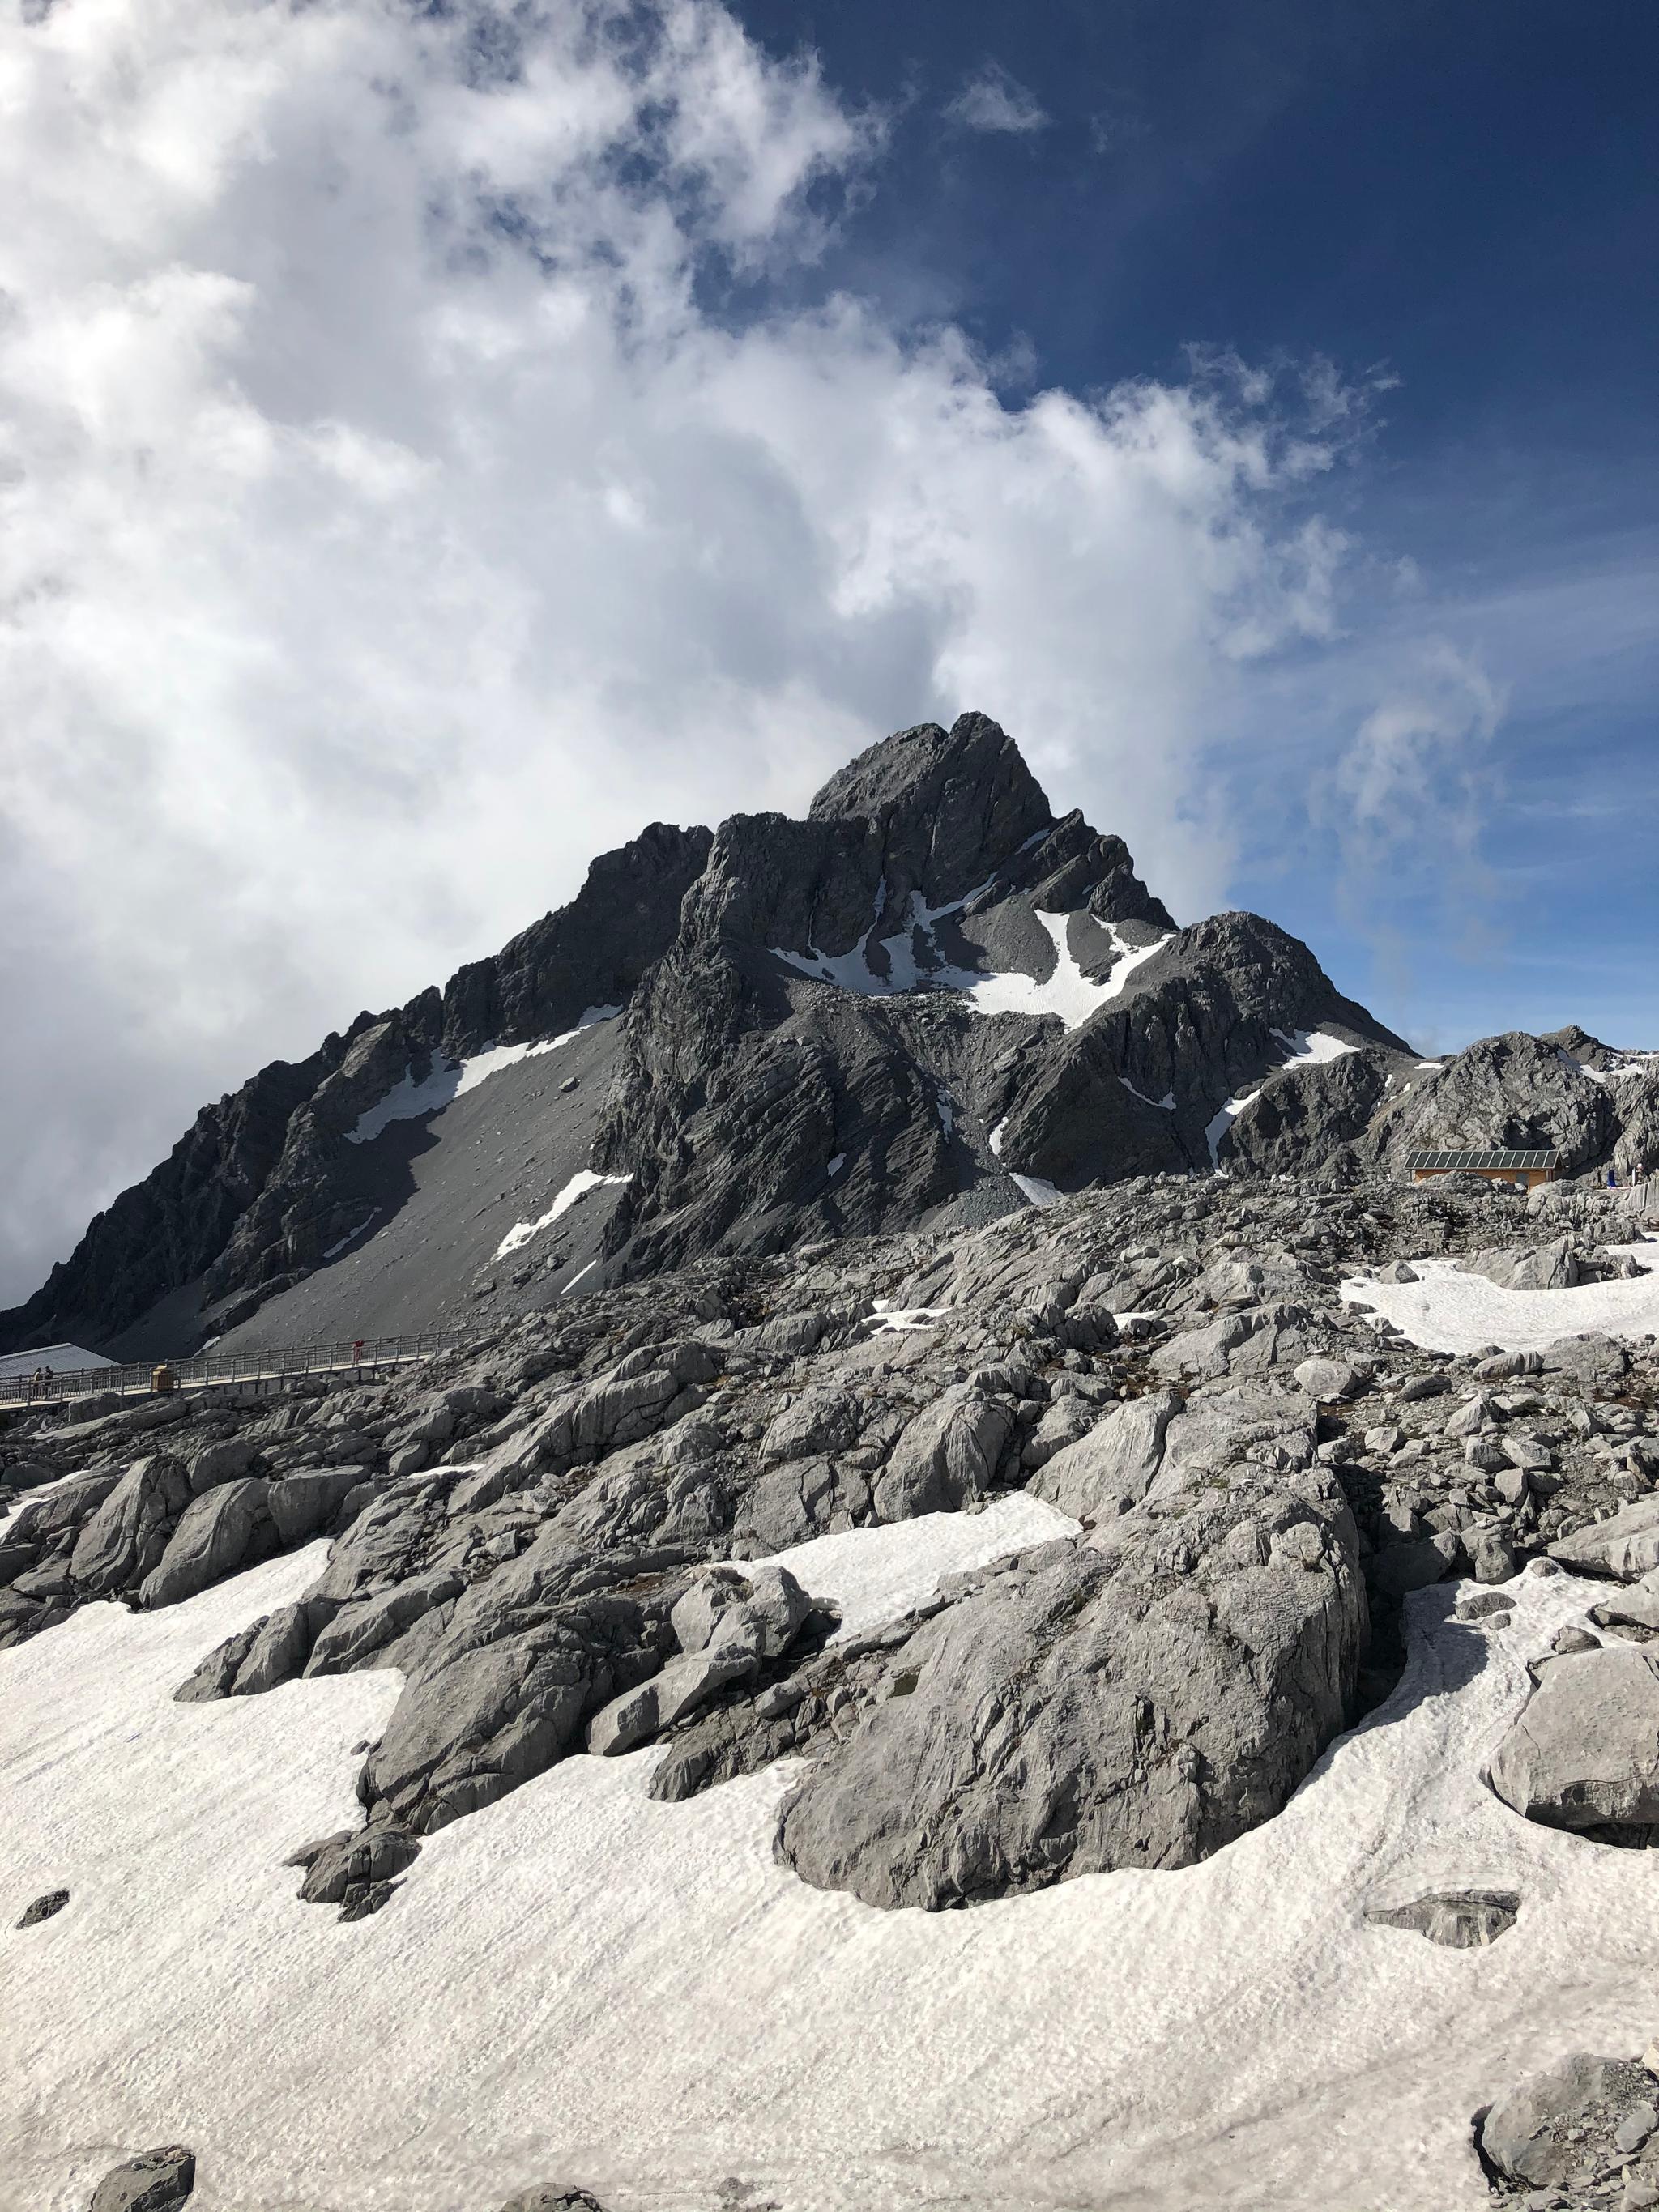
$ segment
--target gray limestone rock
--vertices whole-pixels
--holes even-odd
[[[1540,1246],[1480,1252],[1464,1263],[1464,1271],[1480,1275],[1500,1287],[1514,1290],[1560,1289],[1576,1286],[1583,1279],[1577,1248],[1572,1237],[1566,1237]]]
[[[530,1626],[477,1646],[441,1644],[407,1684],[380,1743],[365,1763],[358,1791],[373,1820],[386,1819],[421,1835],[495,1801],[574,1748],[586,1717],[658,1669],[668,1630],[631,1598],[594,1596],[563,1605]]]
[[[587,1751],[603,1757],[626,1753],[688,1715],[721,1689],[755,1680],[759,1669],[758,1657],[741,1645],[714,1647],[671,1658],[659,1674],[604,1705],[587,1725]]]
[[[34,1926],[53,1917],[64,1909],[70,1900],[69,1889],[60,1889],[45,1893],[32,1900],[15,1925],[21,1930]]]
[[[389,1883],[409,1869],[419,1854],[419,1841],[392,1823],[380,1820],[325,1841],[321,1846],[307,1852],[305,1876],[298,1894],[304,1902],[346,1905],[354,1891],[361,1892],[374,1885]]]
[[[173,1532],[192,1495],[185,1467],[167,1455],[154,1455],[135,1461],[81,1531],[69,1565],[73,1582],[83,1591],[93,1595],[112,1594],[137,1585],[160,1561]]]
[[[269,1485],[269,1510],[282,1545],[288,1548],[307,1540],[325,1528],[350,1491],[367,1476],[367,1468],[348,1465],[297,1470]]]
[[[140,1585],[140,1603],[148,1610],[179,1602],[279,1549],[281,1539],[269,1508],[270,1485],[256,1478],[233,1480],[194,1497],[182,1513],[159,1562]]]
[[[196,2165],[193,2153],[183,2146],[173,2145],[153,2149],[120,2165],[103,2178],[93,2192],[88,2212],[174,2212],[194,2191]]]
[[[1468,1948],[1487,1947],[1515,1925],[1521,1902],[1518,1893],[1469,1889],[1426,1893],[1401,1906],[1366,1909],[1364,1918],[1372,1924],[1410,1930],[1446,1948]]]
[[[966,1383],[946,1390],[939,1400],[907,1425],[871,1487],[874,1516],[880,1522],[905,1521],[922,1513],[957,1510],[989,1489],[1003,1451],[1014,1432],[1012,1408]]]
[[[1026,1486],[1030,1492],[1074,1518],[1088,1522],[1113,1517],[1141,1502],[1162,1464],[1169,1425],[1186,1401],[1178,1392],[1159,1390],[1109,1409],[1100,1417],[1087,1435],[1055,1453]]]
[[[860,1469],[824,1458],[792,1462],[763,1474],[744,1494],[738,1508],[732,1532],[740,1547],[769,1551],[784,1549],[812,1537],[863,1524],[872,1515],[869,1480]]]
[[[1480,2124],[1479,2139],[1486,2160],[1509,2182],[1540,2187],[1576,2182],[1589,2166],[1594,2176],[1618,2164],[1614,2138],[1628,2112],[1647,2101],[1653,2078],[1634,2062],[1574,2053],[1518,2083],[1491,2107]]]
[[[1645,1650],[1621,1644],[1548,1659],[1537,1668],[1537,1685],[1491,1762],[1490,1784],[1498,1796],[1523,1817],[1558,1829],[1645,1828],[1659,1822],[1659,1668]]]
[[[1659,1566],[1659,1498],[1658,1494],[1629,1503],[1609,1516],[1549,1545],[1549,1558],[1576,1571],[1607,1575],[1623,1581],[1636,1581]]]
[[[785,1808],[780,1852],[807,1881],[886,1906],[965,1905],[1115,1866],[1181,1867],[1208,1855],[1275,1812],[1346,1719],[1364,1636],[1365,1607],[1352,1522],[1339,1492],[1316,1475],[1290,1489],[1264,1475],[1197,1501],[1174,1521],[1133,1514],[1111,1523],[1102,1550],[1079,1549],[1029,1577],[991,1583],[922,1628],[904,1650],[909,1693],[880,1702],[812,1768]]]
[[[1304,1361],[1319,1334],[1313,1314],[1304,1305],[1280,1304],[1254,1307],[1224,1316],[1200,1328],[1182,1333],[1152,1354],[1152,1365],[1162,1376],[1203,1380],[1231,1375],[1259,1376],[1273,1368]]]
[[[1303,1360],[1294,1370],[1294,1381],[1307,1395],[1317,1401],[1339,1401],[1351,1398],[1365,1388],[1370,1377],[1368,1371],[1350,1361],[1316,1357]]]

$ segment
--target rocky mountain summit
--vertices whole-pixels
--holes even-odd
[[[27,1304],[0,1317],[0,1350],[73,1340],[127,1358],[181,1354],[204,1341],[292,1343],[491,1320],[711,1254],[784,1250],[805,1239],[976,1223],[1048,1196],[1153,1172],[1268,1174],[1395,1167],[1414,1147],[1553,1146],[1571,1173],[1611,1164],[1628,1181],[1659,1156],[1659,1060],[1612,1051],[1579,1030],[1486,1039],[1449,1062],[1425,1061],[1334,986],[1307,947],[1257,915],[1224,913],[1182,929],[1139,878],[1122,840],[1054,813],[1011,738],[983,714],[898,732],[826,783],[804,819],[738,815],[713,831],[656,826],[596,863],[574,902],[398,1011],[360,1017],[302,1064],[276,1063],[203,1114],[167,1163],[113,1204]]]

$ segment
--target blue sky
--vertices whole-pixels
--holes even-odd
[[[1575,1018],[1627,1042],[1659,1038],[1656,629],[1659,627],[1659,463],[1654,366],[1659,353],[1659,15],[1651,7],[1448,0],[1221,6],[1213,0],[1034,0],[1020,9],[942,0],[806,7],[751,0],[737,12],[774,51],[811,45],[835,87],[892,115],[880,187],[845,220],[836,247],[809,281],[844,283],[918,318],[950,317],[1001,362],[1004,389],[1179,376],[1191,346],[1230,349],[1253,363],[1328,358],[1345,377],[1387,376],[1341,491],[1342,517],[1377,564],[1353,580],[1340,614],[1347,649],[1255,672],[1235,711],[1261,736],[1263,776],[1281,776],[1290,738],[1310,781],[1345,726],[1344,678],[1409,623],[1471,657],[1502,702],[1471,782],[1441,802],[1475,818],[1476,842],[1434,847],[1431,884],[1398,853],[1372,866],[1340,849],[1340,799],[1310,825],[1295,806],[1262,805],[1249,767],[1229,769],[1249,830],[1232,894],[1308,938],[1348,986],[1443,1048],[1504,1027],[1547,1028]],[[969,129],[963,87],[999,86],[1006,130]]]

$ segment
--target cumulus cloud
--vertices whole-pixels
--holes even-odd
[[[1339,434],[1293,398],[1211,376],[1004,404],[969,343],[951,328],[908,332],[810,279],[845,191],[879,190],[880,132],[800,63],[766,58],[714,0],[459,0],[441,10],[377,0],[61,0],[0,35],[0,921],[8,947],[0,1290],[23,1294],[106,1200],[161,1156],[204,1099],[484,951],[574,890],[588,859],[654,817],[711,821],[739,806],[799,806],[830,769],[885,729],[979,706],[1014,729],[1057,799],[1127,834],[1165,896],[1192,913],[1224,889],[1228,830],[1190,799],[1190,763],[1241,665],[1327,632],[1346,544],[1310,504]]]
[[[992,134],[1027,135],[1046,128],[1050,120],[1034,93],[999,64],[991,61],[968,79],[947,112],[951,119],[965,129]]]

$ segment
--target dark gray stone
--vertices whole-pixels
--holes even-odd
[[[196,2168],[194,2154],[183,2146],[173,2145],[150,2150],[116,2167],[101,2180],[93,2192],[88,2212],[173,2212],[193,2194]]]
[[[42,1894],[29,1904],[15,1925],[20,1930],[32,1927],[53,1917],[63,1910],[70,1900],[70,1893],[66,1889],[60,1889]]]

